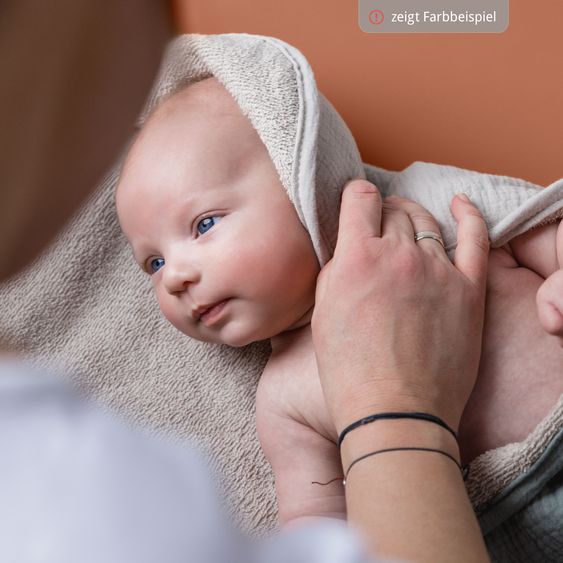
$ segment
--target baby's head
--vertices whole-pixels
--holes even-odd
[[[116,201],[120,224],[132,247],[136,261],[151,277],[159,305],[166,318],[180,331],[198,340],[240,346],[271,337],[309,322],[314,302],[316,279],[320,268],[309,234],[301,223],[262,141],[231,95],[215,78],[208,78],[182,89],[162,103],[148,119],[128,154],[118,185]]]

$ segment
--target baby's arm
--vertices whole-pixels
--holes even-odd
[[[536,298],[539,318],[543,327],[548,333],[559,337],[561,343],[563,346],[563,221],[530,230],[530,231],[512,240],[509,245],[516,260],[519,264],[534,271],[546,280],[540,287]]]
[[[346,519],[345,499],[342,481],[342,471],[338,450],[334,444],[310,428],[294,420],[279,417],[273,413],[257,418],[259,439],[266,457],[270,463],[274,474],[280,525],[285,526],[306,520],[326,517]],[[337,477],[341,478],[324,486],[318,483],[326,483]]]
[[[346,511],[341,462],[334,429],[326,407],[319,380],[309,327],[305,327],[299,336],[295,330],[271,356],[259,382],[256,399],[256,421],[259,440],[274,473],[280,523],[284,525],[308,518],[328,517],[346,519]],[[313,482],[326,483],[335,480],[325,486]]]
[[[512,239],[508,245],[519,265],[527,268],[535,272],[545,279],[562,267],[557,255],[557,245],[558,231],[562,232],[559,227],[561,223],[557,222],[547,225],[532,229]]]

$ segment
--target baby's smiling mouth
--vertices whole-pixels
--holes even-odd
[[[208,325],[212,324],[218,319],[220,314],[223,310],[230,298],[223,300],[223,301],[208,305],[204,305],[197,308],[193,311],[193,318],[199,322]]]

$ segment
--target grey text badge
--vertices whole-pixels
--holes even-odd
[[[509,0],[359,0],[358,8],[359,24],[362,31],[369,33],[503,33],[508,27],[509,21]]]

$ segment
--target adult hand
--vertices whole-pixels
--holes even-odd
[[[483,327],[487,264],[489,246],[486,226],[480,212],[470,203],[454,197],[451,208],[458,225],[458,244],[453,265],[449,260],[441,244],[431,238],[414,242],[414,233],[422,231],[440,232],[437,222],[423,207],[411,201],[398,198],[387,198],[383,204],[378,190],[367,181],[359,180],[348,183],[343,194],[337,246],[333,258],[322,270],[317,286],[316,302],[312,323],[313,338],[323,391],[338,432],[351,423],[365,416],[384,411],[423,411],[440,417],[456,430],[477,376]]]

